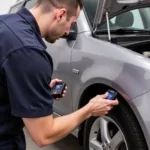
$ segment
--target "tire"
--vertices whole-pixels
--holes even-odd
[[[132,113],[124,104],[120,103],[117,107],[112,110],[107,116],[99,117],[92,117],[87,120],[85,124],[84,133],[84,150],[148,150],[147,144],[146,143],[142,132],[139,125],[136,120]]]

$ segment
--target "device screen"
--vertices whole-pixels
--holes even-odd
[[[114,99],[115,95],[116,97],[116,94],[110,91],[108,91],[108,95],[109,94],[107,98],[108,99],[112,99],[110,100]]]
[[[63,86],[60,82],[59,84],[56,85],[54,91],[61,91],[61,90]]]

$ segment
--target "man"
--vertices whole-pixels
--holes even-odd
[[[18,13],[9,15],[0,16],[0,38],[1,36],[0,45],[0,150],[25,150],[25,141],[22,129],[25,126],[33,140],[38,146],[42,147],[55,142],[63,138],[73,131],[80,124],[85,120],[92,116],[102,116],[106,114],[116,105],[118,105],[118,101],[109,101],[105,99],[108,95],[107,93],[103,95],[99,95],[90,100],[88,104],[79,110],[71,114],[53,119],[52,115],[53,111],[53,99],[50,92],[51,89],[56,83],[61,81],[56,79],[51,81],[51,78],[53,70],[53,65],[51,57],[46,53],[46,46],[42,40],[44,37],[48,42],[53,43],[62,36],[68,34],[71,26],[77,19],[82,8],[82,0],[38,0],[35,6],[29,11],[25,8],[21,9]],[[65,89],[63,96],[65,96],[66,91]]]

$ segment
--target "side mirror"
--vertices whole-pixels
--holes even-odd
[[[118,3],[123,4],[128,4],[137,3],[141,1],[142,0],[117,0]]]
[[[70,30],[69,35],[66,35],[61,38],[64,38],[68,40],[76,40],[77,36],[77,24],[76,23],[72,25]]]

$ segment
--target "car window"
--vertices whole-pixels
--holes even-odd
[[[112,30],[123,28],[139,29],[143,30],[141,29],[150,29],[150,24],[149,19],[150,8],[139,8],[141,9],[136,9],[129,11],[126,12],[121,14],[114,17],[109,20],[110,28]],[[107,25],[105,22],[105,24],[99,27],[99,29],[107,29]]]
[[[89,20],[92,26],[93,26],[94,19],[95,17],[98,4],[99,0],[84,0],[83,2],[84,8],[88,17]]]
[[[138,9],[134,10],[131,11],[131,12],[133,15],[134,20],[132,26],[131,27],[133,28],[144,29],[144,25],[143,22],[142,17]]]
[[[25,8],[30,9],[34,6],[37,1],[38,0],[31,0],[27,2],[25,6]]]

